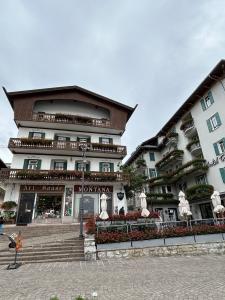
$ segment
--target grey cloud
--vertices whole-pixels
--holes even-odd
[[[128,144],[129,154],[142,141],[154,135],[180,106],[212,68],[224,55],[225,42],[224,37],[225,21],[224,16],[225,4],[223,0],[201,0],[197,1],[183,0],[138,1],[122,0],[85,0],[41,0],[37,1],[23,0],[8,0],[0,3],[0,34],[1,38],[0,47],[0,83],[10,90],[27,89],[74,84],[94,91],[132,106],[138,102],[139,106],[127,125],[127,131],[123,138],[123,144]],[[10,130],[2,134],[2,139],[6,143],[11,134],[16,135],[16,129],[12,119],[12,112],[3,93],[1,91],[1,130],[6,124]],[[3,154],[0,150],[0,154],[10,160],[9,154]]]

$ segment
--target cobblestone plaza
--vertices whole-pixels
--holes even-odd
[[[182,300],[225,299],[224,284],[225,269],[224,266],[225,256],[205,255],[207,256],[181,257],[166,257],[144,258],[121,260],[113,260],[90,262],[56,263],[42,264],[30,264],[24,265],[18,269],[9,271],[5,270],[5,266],[1,266],[0,271],[0,299],[5,300],[49,300],[51,296],[56,295],[62,300],[70,300],[75,299],[78,294],[83,295],[89,299],[106,300],[122,300],[126,299],[137,300],[139,299],[144,300],[151,299],[158,300],[173,299]],[[99,295],[96,299],[91,296],[94,291]]]

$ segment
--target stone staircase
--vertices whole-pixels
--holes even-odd
[[[78,238],[78,225],[40,225],[38,226],[19,227],[9,228],[5,228],[4,233],[10,234],[13,232],[18,232],[20,229],[23,239],[23,247],[18,254],[18,261],[24,264],[29,263],[39,263],[62,262],[80,261],[84,260],[84,241]],[[8,247],[9,242],[6,237],[0,238],[0,265],[7,265],[14,261],[15,250],[13,249],[9,250]]]

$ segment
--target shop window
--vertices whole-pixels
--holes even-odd
[[[23,169],[35,170],[40,169],[41,165],[41,160],[35,159],[26,159],[25,158],[24,163]]]

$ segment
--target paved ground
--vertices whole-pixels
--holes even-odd
[[[225,299],[225,291],[224,286],[225,270],[224,266],[225,260],[225,256],[211,256],[192,257],[141,258],[125,260],[87,262],[36,264],[25,265],[16,270],[7,271],[2,265],[0,271],[0,299],[5,300],[17,300],[21,299],[34,300],[49,300],[51,296],[56,295],[62,300],[72,300],[79,294],[85,295],[89,299],[108,300],[124,300],[128,299],[135,300],[164,300],[171,299],[176,300]],[[92,298],[91,295],[95,290],[98,294],[98,298]]]

